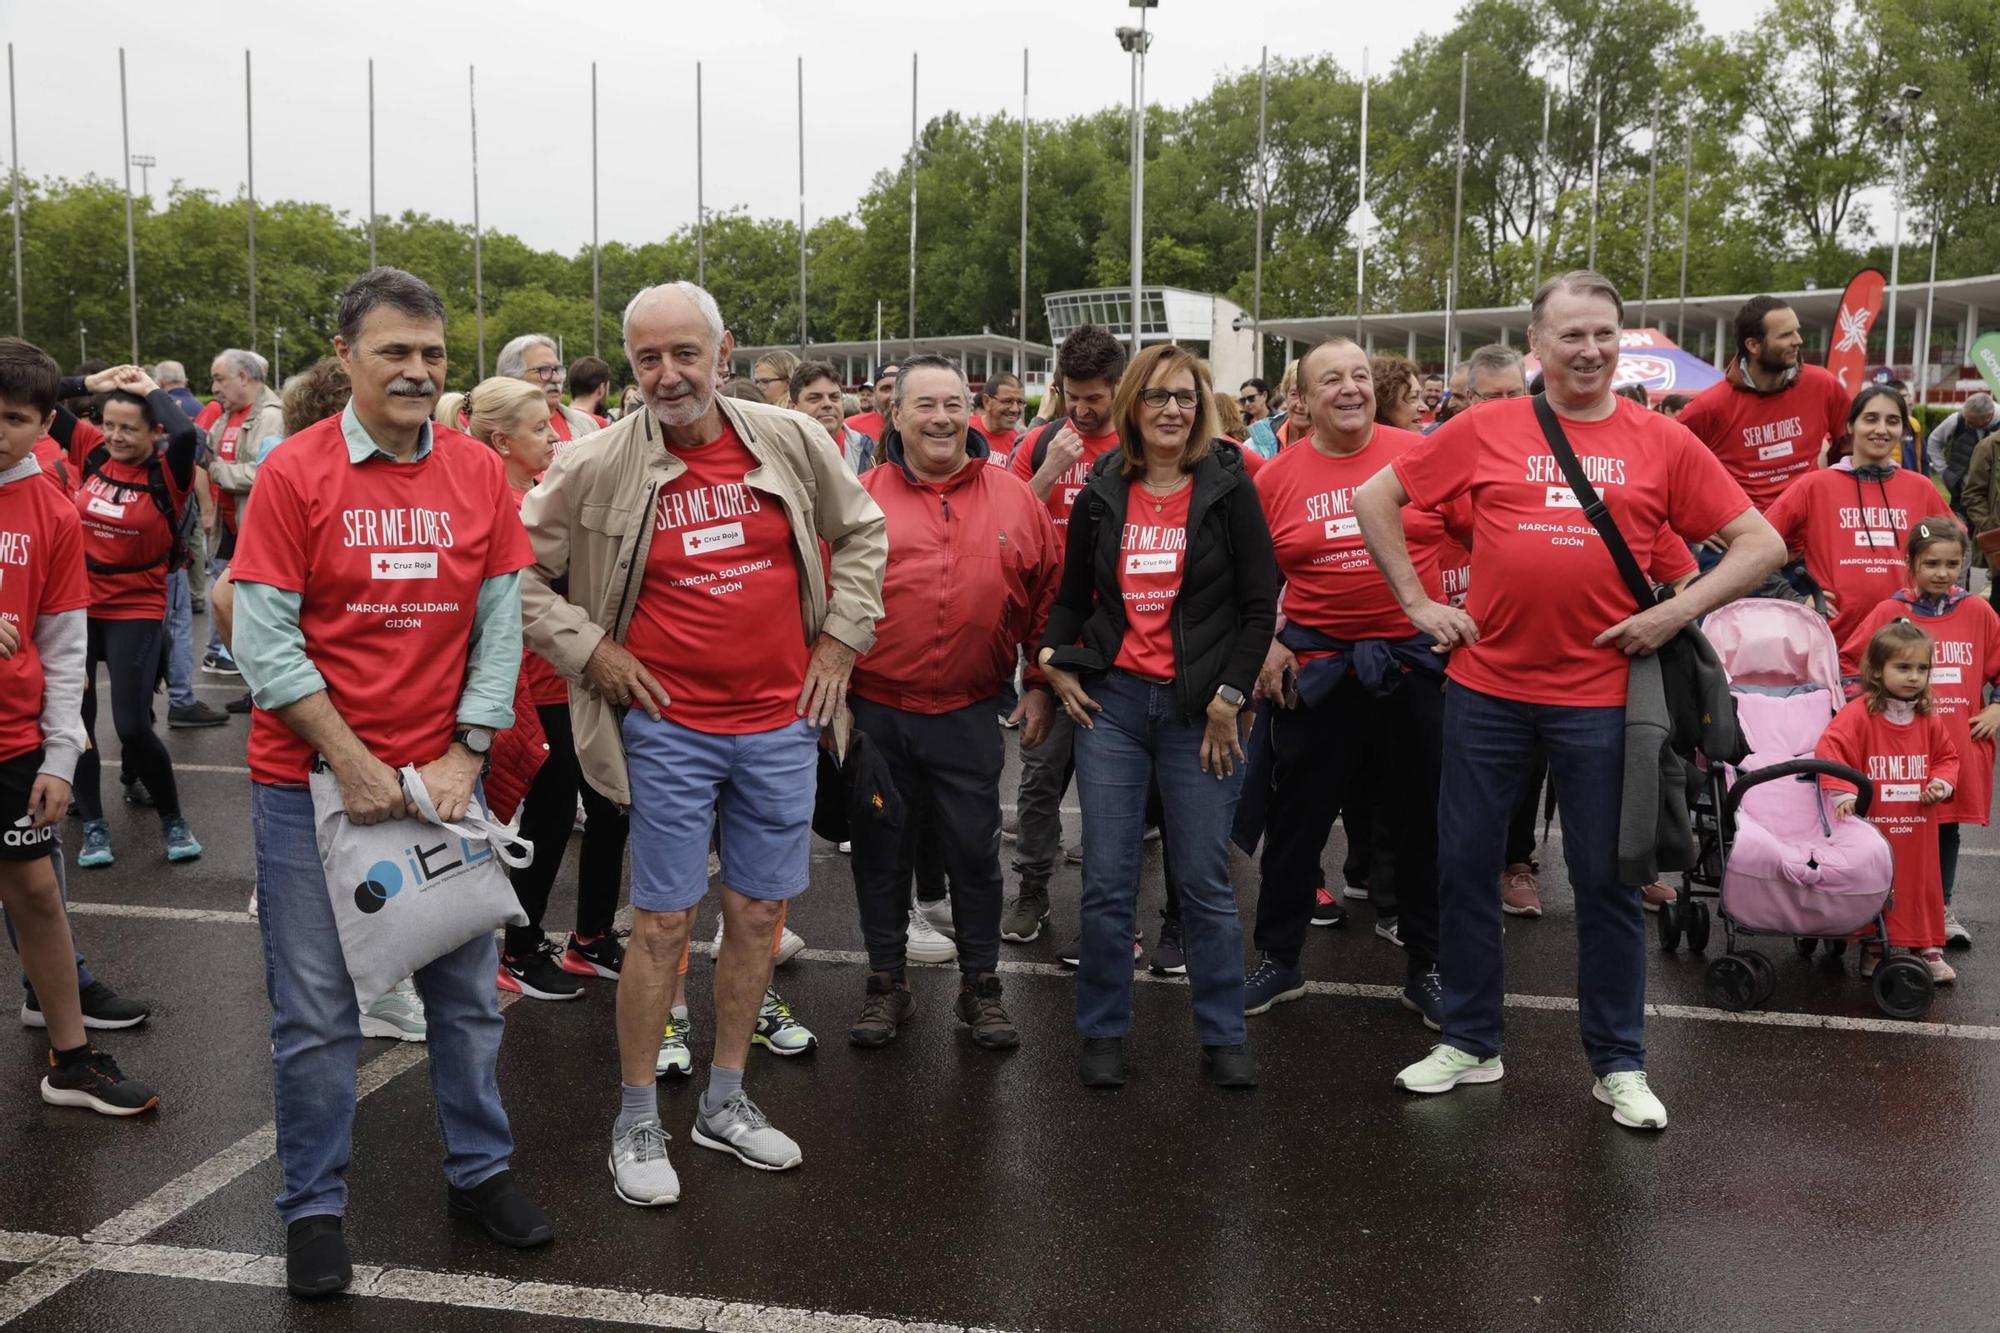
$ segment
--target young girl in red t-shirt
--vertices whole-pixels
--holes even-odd
[[[1875,787],[1868,817],[1889,840],[1894,856],[1893,899],[1884,916],[1888,945],[1918,953],[1939,985],[1955,981],[1955,973],[1943,959],[1944,907],[1936,830],[1942,805],[1952,799],[1959,772],[1958,751],[1931,694],[1933,643],[1930,636],[1911,622],[1896,620],[1872,635],[1861,658],[1861,693],[1843,709],[1820,739],[1815,755],[1867,772]],[[1854,788],[1830,777],[1837,817],[1852,817],[1855,805]],[[1884,941],[1864,940],[1861,975],[1871,978],[1884,955]]]
[[[1987,686],[2000,686],[2000,616],[1985,599],[1968,594],[1958,583],[1970,552],[1965,530],[1954,520],[1933,518],[1917,523],[1908,542],[1909,587],[1876,605],[1844,649],[1857,657],[1878,628],[1898,620],[1909,620],[1927,631],[1933,639],[1932,692],[1938,716],[1943,718],[1961,759],[1957,792],[1938,812],[1939,854],[1945,909],[1946,947],[1970,947],[1970,936],[1954,917],[1952,902],[1961,823],[1984,825],[1989,821],[1995,762],[1995,733],[2000,730],[2000,703],[1985,703]]]

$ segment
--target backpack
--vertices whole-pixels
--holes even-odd
[[[1034,435],[1029,445],[1031,451],[1030,460],[1030,475],[1038,473],[1045,462],[1049,443],[1054,437],[1068,422],[1068,418],[1064,417],[1045,423]]]
[[[176,511],[166,473],[163,455],[157,449],[147,462],[147,480],[144,488],[157,511],[166,519],[172,538],[167,552],[159,559],[139,565],[107,565],[93,559],[85,561],[91,573],[120,574],[140,572],[163,564],[169,573],[185,569],[189,565],[193,528],[200,515],[191,490],[180,510]],[[108,445],[98,445],[83,460],[83,475],[85,480],[99,475],[110,456]],[[130,484],[109,479],[107,483],[127,492],[138,489]]]

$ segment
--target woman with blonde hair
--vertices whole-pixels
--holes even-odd
[[[1063,577],[1038,658],[1057,700],[1076,728],[1075,766],[1083,813],[1084,877],[1077,996],[1080,1076],[1087,1087],[1116,1087],[1125,1081],[1122,1039],[1131,1026],[1132,942],[1147,790],[1158,787],[1169,871],[1177,881],[1197,1033],[1208,1078],[1224,1087],[1253,1087],[1258,1075],[1246,1042],[1241,929],[1229,875],[1229,835],[1244,774],[1239,718],[1267,652],[1276,622],[1277,572],[1266,519],[1237,445],[1217,439],[1215,399],[1204,362],[1184,349],[1165,343],[1141,351],[1121,378],[1111,412],[1121,444],[1096,463],[1071,512]]]
[[[465,427],[463,404],[468,395],[462,392],[453,391],[441,395],[434,409],[433,418],[434,423],[461,430]]]
[[[521,835],[539,849],[531,865],[509,873],[528,923],[506,928],[498,979],[499,988],[539,1000],[570,1000],[583,994],[575,976],[618,978],[624,950],[610,931],[618,897],[628,826],[626,817],[583,779],[575,753],[566,683],[544,659],[524,648],[522,665],[523,685],[547,739],[547,754],[519,810]],[[536,382],[495,376],[476,385],[464,398],[465,431],[501,455],[516,505],[553,461],[555,440],[546,395]],[[581,797],[586,814],[579,873],[575,928],[559,949],[544,935],[543,920]]]

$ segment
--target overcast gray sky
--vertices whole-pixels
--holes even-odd
[[[322,200],[361,219],[367,212],[367,60],[375,59],[378,211],[391,216],[407,209],[471,221],[467,64],[478,66],[481,221],[539,246],[571,252],[589,244],[590,60],[598,60],[601,237],[632,242],[660,237],[695,217],[694,61],[704,66],[706,199],[711,210],[745,205],[755,216],[796,216],[798,171],[794,57],[805,56],[807,209],[813,220],[848,212],[875,171],[898,161],[909,140],[910,52],[920,54],[919,114],[1019,112],[1022,47],[1032,50],[1031,115],[1056,118],[1129,101],[1128,65],[1112,30],[1137,18],[1123,0],[818,0],[810,5],[769,0],[352,0],[325,6],[293,0],[78,0],[52,3],[6,0],[6,39],[14,44],[21,167],[31,176],[121,176],[117,48],[127,49],[132,151],[157,157],[151,188],[161,198],[172,180],[233,196],[245,180],[243,50],[254,53],[257,197]],[[1445,31],[1457,6],[1449,0],[1165,0],[1148,18],[1157,35],[1148,64],[1148,101],[1181,105],[1202,94],[1224,70],[1255,67],[1262,44],[1284,54],[1328,50],[1353,71],[1365,46],[1377,71],[1422,33]],[[1711,31],[1732,31],[1754,12],[1743,0],[1696,0]]]

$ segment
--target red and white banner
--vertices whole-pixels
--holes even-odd
[[[1844,292],[1838,314],[1827,365],[1850,394],[1859,390],[1865,378],[1868,336],[1882,310],[1886,280],[1879,270],[1865,267],[1851,279]]]

